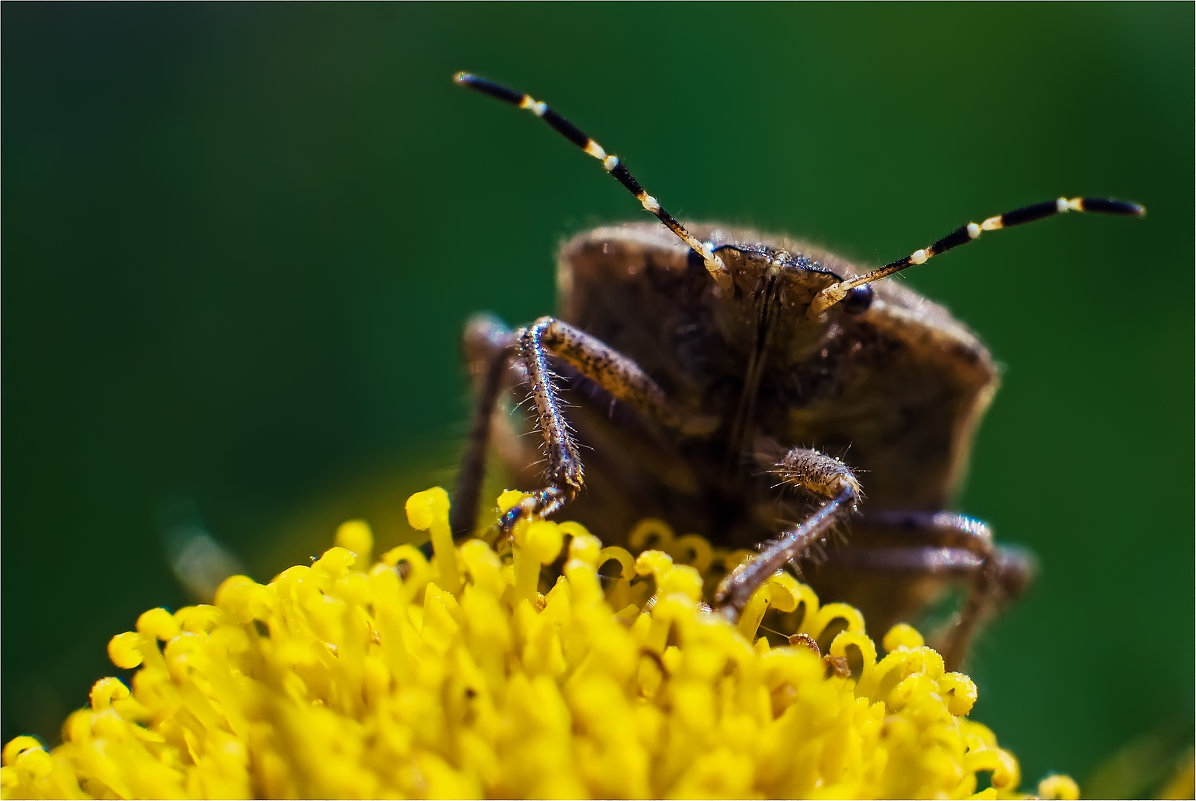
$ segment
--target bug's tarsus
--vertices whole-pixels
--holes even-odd
[[[466,72],[460,72],[454,77],[457,83],[507,103],[529,111],[543,120],[566,139],[600,162],[606,170],[636,198],[644,209],[653,215],[682,241],[701,257],[707,270],[719,285],[725,289],[730,289],[730,273],[720,257],[713,253],[710,244],[698,240],[651,195],[647,193],[618,157],[609,153],[592,138],[545,103],[525,94]]]
[[[553,515],[575,496],[578,488],[570,486],[551,485],[531,494],[500,517],[499,532],[509,535],[518,521],[522,519],[543,518]]]
[[[1145,215],[1145,207],[1132,202],[1105,198],[1062,198],[1037,203],[988,218],[979,223],[969,222],[929,246],[866,274],[841,281],[822,290],[810,305],[808,315],[815,317],[845,297],[850,290],[888,276],[914,265],[919,265],[942,253],[975,240],[985,231],[997,230],[1036,221],[1067,212],[1075,211],[1140,217]]]

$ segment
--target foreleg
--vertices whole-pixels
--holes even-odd
[[[861,496],[860,485],[849,467],[839,460],[811,449],[795,448],[787,452],[773,468],[783,485],[802,489],[824,499],[822,505],[804,521],[763,546],[759,555],[737,567],[721,581],[715,593],[714,604],[736,616],[740,614],[751,596],[769,577],[789,563],[798,564],[809,556],[812,550],[826,544],[828,537],[835,527],[844,523],[856,512]]]
[[[680,412],[652,379],[630,359],[584,331],[551,317],[543,317],[525,329],[510,331],[489,317],[472,319],[466,332],[466,348],[473,370],[479,375],[478,388],[479,395],[456,489],[451,524],[457,536],[470,532],[476,518],[492,415],[503,391],[517,385],[530,386],[548,464],[545,485],[501,517],[500,528],[507,533],[521,517],[550,515],[574,497],[584,486],[584,467],[563,410],[564,406],[550,362],[554,359],[565,361],[616,399],[634,409],[646,419],[682,435],[706,433],[714,426],[711,418]]]

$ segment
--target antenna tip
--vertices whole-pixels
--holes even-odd
[[[1134,202],[1110,198],[1086,198],[1078,198],[1079,210],[1094,212],[1127,216],[1142,217],[1147,213],[1144,206]]]
[[[454,75],[454,82],[461,84],[467,84],[473,81],[474,77],[471,73],[460,71]]]

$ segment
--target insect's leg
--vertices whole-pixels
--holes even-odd
[[[840,281],[821,290],[809,306],[807,314],[813,318],[845,298],[850,290],[893,274],[914,265],[920,265],[937,255],[977,239],[983,232],[1003,229],[1070,212],[1090,212],[1142,217],[1146,208],[1136,203],[1114,199],[1080,197],[1076,198],[1060,197],[1056,200],[1041,202],[987,218],[979,223],[970,222],[930,245],[864,275]]]
[[[841,570],[891,573],[902,572],[923,577],[957,578],[970,581],[969,593],[954,621],[934,637],[936,647],[950,668],[960,665],[977,631],[1000,607],[1021,595],[1032,579],[1035,569],[1033,558],[1026,552],[994,546],[989,528],[981,520],[942,511],[866,511],[859,522],[871,529],[890,529],[909,544],[899,547],[868,547],[856,542],[852,548],[838,550],[828,555],[825,563]]]
[[[714,604],[737,616],[744,608],[754,591],[764,584],[769,577],[789,563],[798,562],[807,557],[812,549],[825,544],[834,527],[845,522],[857,511],[857,504],[861,497],[860,485],[850,469],[840,460],[807,448],[793,448],[774,465],[774,470],[784,484],[801,488],[825,499],[823,505],[801,524],[784,532],[781,536],[764,544],[759,555],[737,567],[721,581],[714,595]]]
[[[508,532],[517,520],[528,515],[546,516],[556,511],[575,496],[583,485],[583,466],[564,414],[549,360],[550,356],[568,363],[620,401],[634,408],[646,418],[678,432],[694,434],[708,432],[712,424],[711,419],[683,414],[670,401],[662,389],[633,361],[586,332],[552,317],[543,317],[520,333],[519,352],[526,367],[548,460],[548,485],[505,514],[500,523]]]
[[[454,536],[459,537],[469,534],[476,523],[490,433],[491,421],[500,395],[510,382],[503,380],[513,367],[512,360],[517,352],[517,335],[494,319],[486,316],[478,316],[470,319],[465,330],[464,345],[466,359],[475,378],[477,398],[467,444],[452,497],[450,524]]]

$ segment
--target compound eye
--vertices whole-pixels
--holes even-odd
[[[697,271],[705,271],[705,263],[701,254],[691,248],[690,248],[687,254],[687,265],[690,270]]]
[[[847,314],[860,314],[866,311],[870,306],[873,299],[873,292],[870,285],[866,284],[860,286],[854,287],[848,291],[846,295],[840,303]]]

